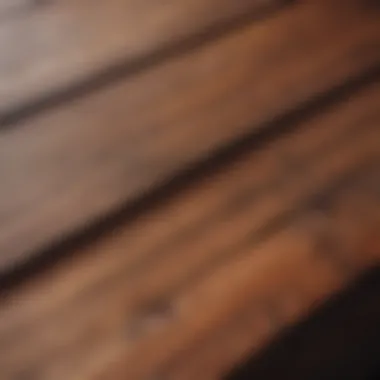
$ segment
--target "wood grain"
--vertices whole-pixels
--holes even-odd
[[[137,353],[127,347],[119,363],[111,358],[115,353],[110,345],[103,346],[102,350],[93,352],[92,361],[89,357],[87,364],[91,366],[91,371],[73,373],[72,364],[76,362],[75,358],[61,362],[55,369],[42,370],[38,366],[35,376],[42,379],[70,375],[74,378],[120,378],[143,379],[155,375],[176,379],[193,379],[199,376],[203,379],[216,379],[237,360],[236,349],[239,356],[252,349],[253,342],[259,348],[285,325],[297,321],[323,300],[343,287],[365,268],[378,263],[379,253],[363,252],[362,244],[368,237],[368,227],[377,230],[379,225],[362,225],[363,219],[358,219],[356,214],[347,215],[344,202],[333,217],[339,242],[348,242],[351,248],[349,261],[354,264],[354,272],[342,272],[333,258],[326,260],[333,252],[314,252],[315,244],[313,235],[304,235],[305,230],[299,227],[310,219],[307,215],[297,222],[298,227],[289,227],[259,246],[246,248],[239,252],[225,264],[203,278],[196,284],[182,292],[175,309],[168,321],[159,314],[150,321],[150,328],[156,330],[149,341],[139,343]],[[57,359],[56,353],[51,356],[47,352],[43,365],[50,367],[52,358]],[[101,377],[97,376],[97,370],[106,362],[110,365]],[[169,361],[169,370],[167,360],[167,346],[177,355]],[[248,317],[244,312],[248,301],[253,303]],[[140,368],[125,358],[130,357],[141,362]],[[207,334],[216,332],[217,343]],[[231,332],[229,318],[238,318],[233,320]],[[79,345],[76,354],[83,349],[83,345]],[[114,341],[126,338],[113,336]],[[84,365],[82,356],[77,364]],[[372,213],[378,213],[378,208],[373,208]],[[243,348],[237,344],[236,339],[243,344]],[[278,288],[284,291],[279,297]],[[170,366],[173,361],[178,364]],[[154,346],[151,340],[157,341]],[[140,357],[144,352],[144,360]],[[270,304],[273,299],[274,307]]]
[[[264,123],[298,106],[317,95],[376,65],[379,59],[378,13],[365,11],[353,4],[327,0],[302,2],[262,22],[249,25],[209,45],[167,62],[109,88],[37,117],[0,133],[0,269],[4,271],[30,258],[33,253],[45,248],[141,196],[153,187],[161,184],[186,167],[208,157],[217,149],[263,127]]]
[[[301,125],[291,134],[283,136],[259,152],[249,152],[223,171],[188,189],[154,211],[148,211],[138,219],[106,236],[66,262],[27,282],[15,292],[0,301],[0,366],[6,379],[21,376],[43,380],[114,378],[142,379],[163,370],[185,349],[189,349],[236,315],[248,301],[263,290],[273,292],[287,279],[302,277],[301,287],[311,292],[293,315],[295,321],[316,301],[338,290],[353,274],[377,260],[377,252],[367,251],[367,255],[357,255],[358,250],[354,250],[351,259],[353,271],[338,271],[336,255],[319,253],[311,264],[307,260],[314,245],[315,224],[294,221],[293,216],[303,209],[311,193],[319,193],[363,165],[379,163],[380,139],[379,86],[375,83],[355,95]],[[365,223],[356,216],[368,194],[359,196],[359,206],[355,209],[351,194],[346,198],[341,192],[337,204],[337,234],[352,247],[363,246],[362,237],[377,228],[377,207],[368,208],[375,217],[365,219]],[[237,359],[226,347],[226,365]],[[207,373],[213,376],[213,360]],[[247,349],[248,340],[244,340],[243,351]]]
[[[326,267],[321,270],[311,260],[312,269],[303,262],[301,270],[293,273],[291,282],[287,276],[282,277],[276,272],[267,271],[267,283],[273,283],[275,288],[268,291],[267,284],[262,285],[260,294],[255,294],[229,321],[222,323],[190,349],[186,349],[158,372],[164,379],[223,379],[232,368],[240,364],[242,358],[250,356],[256,359],[258,370],[253,370],[240,378],[275,379],[280,373],[290,377],[305,374],[314,379],[319,379],[323,376],[329,379],[336,378],[334,362],[341,354],[336,346],[328,347],[334,342],[328,334],[335,334],[325,328],[310,329],[309,334],[298,334],[299,341],[284,343],[282,352],[276,355],[273,361],[265,360],[262,366],[262,357],[257,355],[284,329],[294,326],[315,313],[318,308],[340,289],[353,282],[353,278],[367,272],[364,267],[354,267],[358,270],[345,279],[340,270],[336,268],[329,272]],[[364,348],[370,332],[366,331],[362,340],[358,339],[363,346],[354,346],[355,339],[349,330],[343,330],[345,335],[340,341],[346,352],[356,352],[356,357],[351,359],[358,360],[359,352]],[[361,331],[366,330],[365,323],[367,322],[364,314],[359,318],[351,318],[352,330]],[[344,326],[349,316],[340,313],[341,319],[340,324]],[[377,250],[377,258],[372,263],[368,262],[369,267],[378,266],[379,250]],[[341,358],[339,365],[350,366],[346,358]],[[363,254],[364,250],[358,245],[358,256]],[[290,255],[285,246],[282,255]],[[351,316],[355,311],[346,309]],[[305,361],[305,348],[309,350]],[[352,305],[357,310],[359,303]],[[317,343],[322,340],[326,346]],[[375,318],[371,320],[374,328]],[[307,278],[300,272],[306,272]],[[294,342],[298,348],[294,351]],[[340,277],[341,282],[335,280]],[[375,303],[374,296],[371,303]],[[330,359],[329,365],[325,362]],[[274,264],[272,270],[276,270]],[[232,378],[241,379],[237,376]]]
[[[179,1],[123,0],[94,1],[90,0],[58,0],[46,1],[24,0],[2,1],[0,5],[0,104],[0,115],[10,109],[17,109],[50,94],[72,86],[123,63],[137,62],[195,35],[200,35],[216,25],[222,25],[232,20],[257,11],[272,7],[276,0],[243,0],[236,3],[223,0],[183,0]]]
[[[122,273],[130,275],[140,266],[145,267],[152,259],[161,260],[160,251],[165,255],[181,250],[181,246],[199,234],[210,225],[239,214],[244,206],[253,202],[253,207],[264,198],[268,199],[260,214],[256,208],[255,219],[259,226],[264,226],[271,218],[292,208],[292,204],[314,189],[331,181],[338,175],[358,164],[354,147],[361,140],[367,141],[369,136],[377,134],[378,102],[378,83],[364,89],[349,101],[344,98],[324,115],[308,121],[307,127],[296,129],[296,131],[273,142],[264,149],[244,154],[240,159],[223,168],[222,172],[217,172],[196,182],[168,200],[159,207],[139,216],[131,222],[116,228],[110,236],[93,243],[87,250],[90,256],[83,255],[83,259],[76,257],[74,261],[75,266],[69,263],[71,276],[60,279],[61,286],[55,286],[56,297],[50,301],[62,302],[76,292],[79,280],[83,288],[97,282],[103,283],[105,278],[115,278],[115,274],[123,267]],[[345,156],[337,160],[335,165],[331,165],[332,157],[338,157],[345,152]],[[366,148],[359,145],[356,149],[359,154]],[[265,210],[272,202],[273,206]],[[278,188],[283,190],[278,195]]]
[[[129,377],[138,379],[153,376],[157,373],[169,379],[219,379],[245,353],[241,348],[250,349],[256,344],[258,348],[262,347],[272,335],[288,324],[295,323],[314,307],[347,284],[348,279],[352,281],[353,271],[348,274],[337,267],[334,256],[331,260],[319,260],[318,255],[329,256],[338,252],[317,252],[317,260],[315,260],[314,241],[308,235],[304,241],[303,228],[292,228],[272,237],[269,242],[257,247],[251,247],[235,254],[235,258],[222,267],[217,269],[182,295],[179,301],[180,314],[184,320],[183,325],[176,321],[162,335],[157,333],[157,341],[165,339],[165,346],[172,346],[172,353],[184,351],[183,363],[186,369],[182,372],[172,371],[161,373],[162,369],[156,370],[160,363],[168,359],[168,355],[151,344],[141,347],[140,356],[143,352],[145,366],[136,371],[136,367],[120,359],[117,365],[113,361],[100,379]],[[362,273],[364,269],[379,263],[380,251],[374,257],[372,251],[364,252],[361,247],[367,237],[368,231],[364,230],[357,220],[353,224],[353,218],[357,218],[356,214],[347,219],[347,213],[343,211],[344,217],[339,220],[339,213],[332,218],[338,231],[340,244],[349,245],[352,250],[346,258],[352,264],[356,274]],[[239,322],[246,317],[244,310],[251,300],[251,326],[243,325],[246,329],[237,334],[226,329],[226,320],[237,312]],[[228,335],[227,341],[218,341],[209,352],[204,346],[208,332],[215,328],[219,326],[218,334]],[[198,361],[190,362],[186,350],[192,344],[196,344],[195,355]],[[380,215],[377,208],[377,223],[367,228],[378,231],[380,219]],[[149,364],[154,368],[154,372],[149,372]],[[302,225],[306,221],[301,219],[298,223]],[[173,362],[178,361],[178,357],[174,357]],[[137,353],[135,360],[139,357]]]

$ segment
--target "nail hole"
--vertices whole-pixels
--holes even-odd
[[[133,318],[132,322],[128,323],[127,330],[126,334],[128,339],[134,340],[139,338],[144,335],[150,332],[160,328],[168,323],[174,319],[176,312],[174,303],[170,300],[165,300],[163,301],[155,301],[149,304],[145,305],[140,308],[136,314],[135,318]]]
[[[325,194],[324,195],[320,195],[314,198],[310,206],[310,211],[312,214],[316,214],[322,216],[326,218],[330,216],[334,208],[334,205],[332,200],[330,196]]]

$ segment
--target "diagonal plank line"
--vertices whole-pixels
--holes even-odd
[[[292,2],[292,0],[280,0],[274,3],[270,2],[267,6],[261,9],[253,8],[253,10],[235,18],[216,23],[194,33],[188,37],[174,43],[169,43],[157,50],[135,59],[122,60],[111,65],[82,81],[68,86],[20,105],[14,107],[4,112],[0,113],[0,130],[15,127],[21,122],[28,118],[39,114],[51,108],[60,106],[73,101],[88,94],[104,89],[120,80],[131,77],[173,58],[190,53],[195,50],[224,37],[233,31],[242,29],[253,22],[257,22],[270,16],[273,12],[281,10],[285,6]]]
[[[373,69],[340,85],[326,93],[320,94],[307,101],[299,108],[291,110],[269,122],[265,127],[216,151],[211,153],[208,160],[199,162],[185,170],[160,186],[156,190],[146,194],[132,204],[128,202],[115,212],[111,212],[104,218],[75,233],[61,239],[42,250],[34,252],[25,259],[0,272],[0,284],[1,294],[4,295],[14,287],[33,276],[47,270],[52,266],[57,265],[62,259],[68,259],[79,252],[81,248],[101,238],[119,225],[132,223],[140,215],[144,214],[145,210],[160,207],[173,196],[187,187],[205,179],[212,173],[216,173],[224,170],[226,166],[241,158],[254,149],[258,149],[273,140],[296,130],[306,121],[311,119],[320,112],[335,106],[349,98],[355,92],[380,79],[380,66],[375,66]]]

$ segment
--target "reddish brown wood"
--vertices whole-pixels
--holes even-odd
[[[340,0],[301,2],[260,23],[254,23],[206,46],[164,63],[108,88],[24,122],[0,133],[0,270],[6,270],[27,260],[35,253],[102,218],[140,197],[171,178],[190,165],[205,159],[218,149],[257,130],[264,128],[266,123],[354,76],[370,68],[378,62],[380,51],[378,47],[378,14],[365,12],[358,6],[340,6]]]
[[[242,0],[237,3],[224,0],[186,0],[161,2],[153,0],[112,0],[102,1],[80,0],[2,0],[0,6],[0,115],[37,101],[41,98],[88,80],[122,65],[142,65],[163,50],[168,50],[182,41],[202,34],[209,29],[222,28],[232,20],[246,17],[251,14],[253,20],[258,12],[276,7],[277,0]]]
[[[241,313],[248,304],[257,297],[266,300],[287,284],[306,291],[302,302],[293,311],[291,302],[287,323],[295,322],[305,314],[312,305],[337,291],[356,274],[377,262],[377,252],[364,255],[357,247],[361,247],[369,232],[378,231],[377,198],[370,198],[370,193],[355,187],[345,195],[345,187],[335,196],[332,221],[314,213],[309,217],[296,217],[312,193],[321,193],[358,169],[379,162],[380,141],[378,84],[364,88],[354,97],[326,110],[298,127],[297,132],[284,136],[261,150],[248,153],[217,174],[195,184],[154,211],[148,210],[141,216],[75,253],[71,259],[26,282],[3,301],[0,310],[0,365],[6,377],[17,377],[20,372],[35,373],[40,380],[71,378],[91,379],[116,378],[142,379],[166,370],[191,379],[194,373],[187,365],[170,369],[184,350],[190,350],[191,356],[182,356],[185,362],[195,360],[198,369],[206,366],[205,377],[221,373],[220,363],[230,365],[255,344],[262,346],[277,329],[269,328],[268,333],[258,340],[251,334],[229,349],[214,352],[221,358],[218,365],[210,358],[215,348],[213,338],[206,344],[209,334],[213,335]],[[330,228],[335,225],[334,238],[352,248],[345,259],[352,271],[328,247],[316,245],[315,239]],[[199,342],[204,342],[206,353],[201,357],[191,358]],[[365,206],[368,215],[363,220],[358,211]],[[267,225],[278,225],[269,235]],[[240,337],[232,331],[231,339],[240,341]],[[301,165],[294,171],[297,161]]]

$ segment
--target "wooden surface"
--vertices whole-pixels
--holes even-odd
[[[116,0],[107,2],[71,1],[33,2],[0,0],[0,298],[0,378],[6,380],[150,380],[219,380],[249,354],[261,352],[284,328],[298,323],[361,275],[380,263],[380,39],[379,8],[372,2],[334,0],[217,2],[212,0],[167,2]],[[11,44],[14,34],[26,44]]]
[[[149,59],[162,50],[167,49],[187,38],[196,36],[249,13],[253,19],[256,12],[272,6],[277,0],[243,0],[236,4],[223,0],[188,0],[159,2],[152,0],[110,0],[106,1],[74,0],[35,1],[31,0],[2,0],[0,11],[0,48],[2,52],[0,60],[0,112],[7,113],[9,108],[14,112],[27,104],[38,102],[38,97],[61,91],[61,87],[67,87],[82,81],[90,80],[122,65],[134,65],[139,61]]]
[[[275,295],[281,282],[296,282],[292,286],[302,289],[304,299],[296,304],[295,318],[317,300],[337,290],[347,273],[336,275],[334,257],[308,261],[315,222],[320,223],[320,213],[312,213],[309,227],[302,222],[292,221],[313,192],[317,194],[354,172],[376,163],[374,172],[368,174],[369,178],[379,176],[380,132],[379,128],[378,85],[362,90],[360,94],[324,113],[320,113],[300,126],[297,133],[287,135],[266,149],[245,155],[229,169],[225,169],[215,178],[209,177],[202,183],[171,200],[153,213],[144,214],[131,226],[117,230],[89,246],[87,253],[76,254],[74,258],[26,284],[21,301],[11,298],[4,303],[0,315],[1,368],[11,379],[21,369],[37,371],[39,379],[96,378],[105,370],[105,378],[145,378],[162,368],[176,351],[194,344],[224,321],[228,320],[251,299]],[[361,234],[372,233],[379,220],[378,207],[368,209],[369,195],[362,189],[352,196],[364,204],[363,220],[349,214],[355,202],[341,196],[335,229],[344,234],[341,238],[353,251],[349,263],[358,271],[374,262],[371,250],[366,256],[357,246],[362,247]],[[185,374],[176,374],[174,378],[193,376],[191,369],[203,371],[200,364],[189,365],[187,356]],[[357,230],[360,237],[345,232],[345,228]],[[218,345],[226,350],[235,345]],[[329,222],[322,219],[322,226]]]
[[[290,6],[267,19],[249,24],[214,42],[147,70],[138,75],[58,108],[54,108],[3,131],[0,136],[0,176],[2,180],[0,191],[0,268],[14,265],[40,249],[95,221],[145,193],[151,188],[166,181],[185,167],[200,161],[223,146],[265,127],[265,123],[299,106],[327,89],[340,85],[348,79],[374,67],[380,58],[378,31],[378,14],[352,6],[339,7],[340,0],[302,2]],[[317,31],[315,26],[323,23],[324,28]]]

